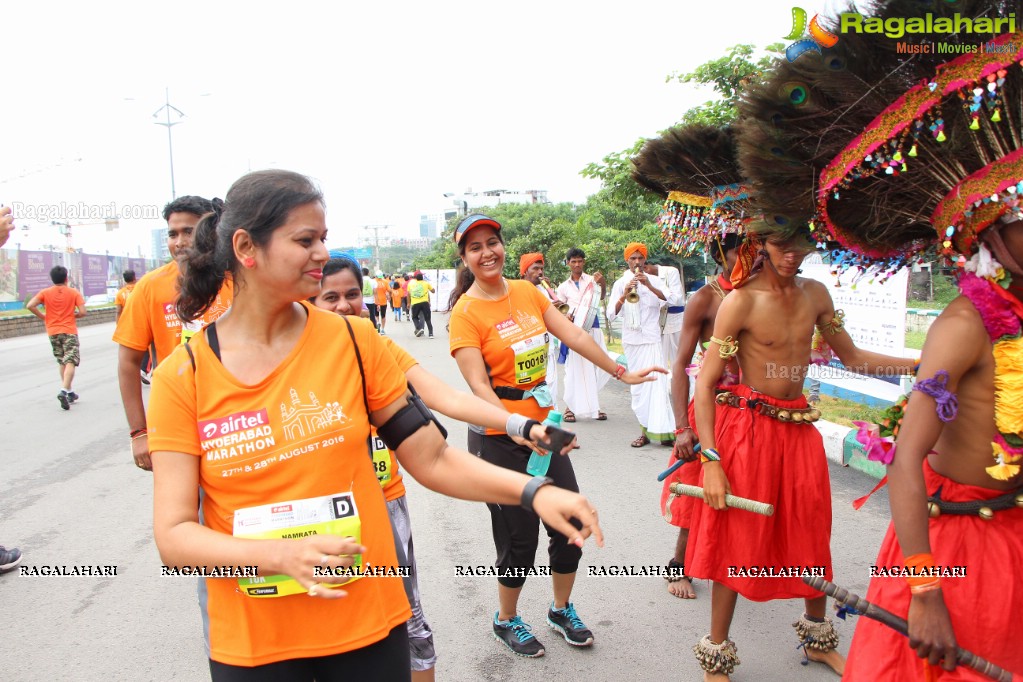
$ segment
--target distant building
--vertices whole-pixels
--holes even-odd
[[[418,249],[428,249],[436,237],[406,238],[392,238],[388,240],[387,246],[403,246]]]
[[[151,231],[152,242],[151,247],[152,256],[158,263],[162,264],[168,262],[171,257],[167,244],[167,227],[155,229]]]
[[[420,238],[436,239],[440,231],[438,224],[443,217],[436,215],[421,215],[420,222]]]
[[[463,194],[444,194],[450,200],[455,209],[447,208],[441,213],[433,215],[422,215],[420,223],[420,234],[423,238],[427,236],[435,237],[444,229],[452,218],[467,215],[471,210],[489,208],[502,204],[550,204],[546,190],[513,190],[497,189],[480,192],[473,192],[472,188],[468,188]],[[431,228],[437,231],[431,232]]]
[[[469,187],[463,194],[452,196],[454,204],[462,215],[475,208],[486,208],[508,203],[523,204],[545,204],[550,203],[546,190],[528,190],[520,191],[516,190],[496,189],[479,192],[474,192]]]

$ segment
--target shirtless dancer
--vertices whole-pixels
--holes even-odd
[[[845,331],[826,286],[813,280],[796,277],[803,259],[814,249],[806,231],[773,232],[760,222],[740,250],[734,289],[720,304],[711,339],[697,382],[695,409],[701,441],[702,482],[706,504],[695,506],[685,564],[691,577],[712,579],[711,632],[693,648],[708,680],[725,680],[738,662],[735,644],[727,639],[738,594],[754,601],[804,598],[805,612],[794,625],[809,659],[825,663],[841,675],[845,659],[836,651],[838,636],[825,613],[826,597],[803,583],[800,572],[789,573],[790,567],[806,567],[832,581],[830,548],[831,502],[828,469],[821,436],[812,424],[820,412],[808,406],[801,389],[810,358],[811,338],[815,325],[847,368],[860,373],[911,374],[914,361],[860,350]],[[728,493],[776,505],[773,518],[726,510],[725,497]],[[716,385],[733,356],[738,361],[743,381],[718,394]],[[728,575],[729,566],[785,571],[788,577],[768,579]]]

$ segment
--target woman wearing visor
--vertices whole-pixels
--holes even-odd
[[[546,382],[547,345],[551,334],[601,369],[629,384],[655,380],[650,372],[666,370],[651,367],[638,373],[629,372],[595,344],[589,335],[569,321],[529,281],[504,279],[505,251],[499,222],[477,213],[463,219],[453,234],[464,268],[460,271],[452,297],[453,309],[450,322],[450,350],[471,390],[479,397],[530,419],[544,421],[553,403]],[[517,612],[518,599],[528,571],[532,568],[538,541],[539,518],[533,512],[504,505],[489,504],[497,556],[499,607],[493,622],[494,636],[519,656],[541,657],[546,651]],[[562,635],[571,646],[591,646],[594,637],[577,614],[570,599],[582,550],[568,543],[567,538],[546,524],[554,598],[547,614],[547,625]],[[468,449],[490,463],[524,473],[534,448],[526,441],[514,440],[498,430],[469,428]],[[554,455],[546,474],[558,487],[579,491],[570,457]]]

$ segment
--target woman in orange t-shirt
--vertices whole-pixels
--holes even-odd
[[[550,334],[616,378],[631,384],[654,380],[650,372],[666,370],[654,367],[635,373],[626,371],[595,344],[591,337],[551,306],[550,301],[525,280],[506,281],[501,274],[506,260],[499,222],[478,213],[464,218],[453,233],[464,266],[450,299],[453,304],[449,333],[450,350],[471,390],[482,399],[531,419],[544,420],[553,402],[544,381]],[[539,518],[534,513],[504,505],[490,504],[497,557],[499,608],[493,623],[494,636],[519,656],[541,657],[545,650],[516,612],[518,599],[525,580],[522,569],[531,570],[537,546]],[[548,548],[555,600],[547,614],[547,624],[564,636],[569,645],[590,646],[594,637],[575,612],[570,598],[581,553],[580,546],[568,543],[557,528],[544,524],[551,541]],[[517,472],[525,472],[534,446],[513,439],[490,427],[482,435],[470,427],[468,448],[486,461]],[[546,474],[558,487],[579,490],[568,456],[554,456]]]
[[[369,425],[376,425],[407,471],[429,488],[464,499],[526,505],[581,544],[592,532],[602,542],[594,513],[584,497],[491,466],[447,445],[435,424],[408,392],[401,371],[369,323],[321,312],[303,301],[317,293],[327,252],[323,197],[306,177],[275,169],[245,175],[198,225],[177,307],[184,320],[197,319],[214,300],[227,272],[235,279],[237,295],[229,313],[173,353],[154,375],[149,424],[154,474],[154,536],[163,561],[169,566],[208,569],[203,603],[213,680],[259,679],[318,680],[409,678],[408,641],[404,624],[409,615],[386,509],[370,459]],[[580,532],[570,524],[573,518],[584,523]]]

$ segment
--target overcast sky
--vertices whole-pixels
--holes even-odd
[[[394,236],[418,236],[418,216],[445,209],[444,192],[545,189],[553,201],[582,201],[599,186],[579,176],[580,168],[674,123],[685,110],[710,98],[709,91],[664,80],[673,71],[688,71],[739,43],[779,43],[790,30],[792,0],[572,2],[522,0],[512,2],[195,2],[185,0],[172,3],[5,3],[3,18],[0,106],[0,203],[164,206],[171,194],[166,128],[152,124],[168,87],[172,104],[187,115],[172,131],[177,195],[224,196],[231,183],[250,169],[283,167],[315,177],[326,194],[331,247],[357,243],[366,224],[392,224]],[[75,245],[90,252],[149,253],[149,228],[166,226],[161,220],[123,220],[117,233],[86,225],[75,230]],[[48,223],[17,219],[30,228],[11,237],[25,249],[63,241]],[[810,15],[826,6],[824,0],[801,2]]]

